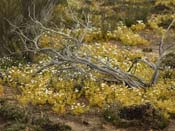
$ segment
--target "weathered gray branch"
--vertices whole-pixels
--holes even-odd
[[[51,66],[58,65],[63,65],[69,63],[69,64],[80,65],[78,64],[84,65],[88,67],[101,73],[109,75],[112,79],[110,80],[119,82],[124,83],[130,87],[140,87],[145,88],[153,84],[156,84],[159,76],[159,68],[162,60],[167,54],[168,53],[172,52],[171,50],[167,51],[163,51],[164,36],[162,36],[162,39],[160,44],[159,51],[160,56],[157,60],[156,64],[150,62],[144,59],[136,58],[133,62],[127,73],[118,67],[116,68],[111,67],[109,64],[105,63],[98,59],[94,58],[92,57],[94,56],[88,56],[88,58],[80,56],[74,51],[73,51],[71,46],[68,44],[61,52],[59,49],[51,48],[52,47],[46,48],[40,48],[38,45],[40,37],[41,39],[42,34],[36,36],[34,40],[29,39],[20,29],[11,24],[13,26],[16,28],[15,32],[19,35],[27,51],[38,52],[40,52],[48,54],[52,58],[51,62],[37,70],[36,73],[40,72],[45,69]],[[141,62],[147,65],[154,70],[154,72],[152,78],[150,82],[147,82],[135,75],[130,73],[130,72],[134,65],[135,65],[139,62]],[[32,18],[31,18],[33,22],[40,26],[40,29],[44,31],[54,33],[54,34],[58,34],[67,39],[74,42],[74,46],[81,46],[81,43],[83,38],[82,37],[80,41],[78,38],[74,38],[71,34],[67,34],[61,31],[53,29],[46,27],[40,22]],[[29,48],[27,44],[26,43],[27,40],[33,43],[34,47]],[[167,32],[169,31],[175,20],[173,20],[169,27],[168,26]],[[96,63],[93,62],[95,59]]]

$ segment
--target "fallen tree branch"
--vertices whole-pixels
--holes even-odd
[[[155,64],[148,61],[145,59],[137,58],[132,61],[132,65],[130,67],[127,72],[130,72],[134,66],[135,65],[140,62],[141,62],[147,65],[154,70],[156,69],[156,65]]]
[[[45,69],[51,66],[60,66],[66,64],[71,64],[75,65],[74,67],[78,66],[79,64],[82,65],[86,66],[93,70],[95,70],[101,73],[111,76],[111,81],[121,82],[130,87],[137,87],[146,88],[152,85],[152,84],[156,84],[159,76],[159,68],[163,57],[173,51],[166,52],[168,51],[163,51],[163,44],[164,36],[162,36],[162,39],[160,44],[159,51],[160,56],[157,60],[156,64],[150,62],[145,59],[138,58],[134,60],[131,66],[127,72],[124,71],[117,66],[117,68],[112,67],[107,63],[105,63],[98,59],[93,57],[94,56],[88,56],[88,58],[80,56],[76,53],[77,52],[71,49],[75,47],[80,47],[83,38],[81,36],[81,40],[78,39],[72,36],[70,35],[72,34],[67,34],[58,30],[53,29],[46,27],[40,22],[31,18],[33,22],[40,26],[40,29],[45,32],[50,32],[54,34],[58,34],[65,38],[66,39],[68,39],[73,42],[72,48],[69,44],[63,48],[65,49],[61,50],[49,47],[45,48],[41,48],[37,45],[39,45],[39,39],[41,38],[42,34],[37,36],[32,40],[25,36],[23,32],[12,24],[10,24],[16,28],[15,32],[19,35],[27,51],[36,52],[41,52],[46,54],[50,56],[52,60],[51,61],[51,62],[45,65],[39,69],[35,72],[35,75]],[[147,82],[139,77],[135,75],[130,73],[130,72],[134,66],[135,65],[140,62],[141,62],[149,66],[154,72],[152,78],[150,82]],[[29,48],[26,44],[27,39],[28,40],[34,44],[34,46]],[[173,21],[170,25],[167,30],[167,32],[169,31],[174,22],[174,19]],[[95,61],[97,62],[92,62]],[[62,68],[65,69],[67,68]]]

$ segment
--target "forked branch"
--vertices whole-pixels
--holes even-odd
[[[150,62],[144,59],[140,59],[140,58],[134,60],[132,65],[129,69],[128,72],[123,71],[120,67],[114,68],[109,65],[110,64],[104,63],[102,61],[94,59],[92,56],[88,56],[88,58],[80,56],[74,51],[73,51],[68,43],[63,50],[61,50],[57,49],[49,47],[50,48],[41,48],[37,45],[39,45],[39,39],[41,38],[42,34],[41,34],[37,36],[32,40],[25,36],[23,32],[18,28],[12,24],[10,24],[16,28],[15,32],[20,36],[24,45],[28,51],[37,52],[41,52],[47,54],[51,57],[52,61],[35,72],[38,73],[47,68],[51,66],[58,65],[70,64],[75,65],[75,67],[80,64],[88,67],[101,73],[111,76],[111,81],[115,81],[119,82],[124,83],[130,87],[137,87],[146,88],[156,83],[159,76],[159,69],[161,62],[167,51],[163,50],[164,36],[162,36],[162,38],[159,49],[160,49],[160,55],[158,59],[157,60],[156,64]],[[154,71],[152,78],[150,82],[147,82],[135,75],[130,73],[130,70],[131,72],[133,66],[139,62],[141,62],[147,65],[153,69]],[[54,34],[58,34],[67,39],[68,39],[74,43],[74,46],[81,46],[82,38],[80,40],[70,35],[72,34],[67,34],[61,31],[54,29],[49,28],[44,26],[43,24],[38,21],[31,18],[34,23],[40,26],[40,29],[45,32],[50,32]],[[26,44],[27,39],[28,40],[33,43],[34,43],[34,46],[29,48]],[[174,19],[168,28],[167,31],[168,32],[175,21]],[[97,63],[92,62],[95,60],[96,62]]]

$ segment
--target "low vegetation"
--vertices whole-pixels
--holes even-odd
[[[119,1],[111,0],[108,2],[101,0],[92,1],[86,0],[78,0],[50,2],[46,0],[42,1],[29,1],[27,11],[24,7],[24,1],[17,0],[11,10],[4,9],[0,9],[0,17],[4,19],[0,21],[0,26],[5,24],[6,29],[0,27],[0,51],[3,50],[0,54],[0,95],[0,117],[6,123],[2,131],[18,131],[22,130],[41,131],[64,131],[75,130],[65,124],[51,121],[49,116],[43,116],[42,112],[51,112],[60,116],[79,116],[90,113],[92,111],[99,112],[105,121],[111,123],[116,128],[141,127],[148,129],[162,130],[167,127],[175,115],[175,102],[174,98],[175,94],[175,73],[174,50],[175,52],[174,39],[175,34],[174,29],[175,27],[174,2],[170,0],[163,1],[159,0],[152,1],[140,0]],[[8,87],[15,91],[10,100],[7,95]],[[8,0],[9,3],[2,0],[0,7],[4,5],[9,6],[14,2]],[[16,12],[11,12],[14,7],[18,7]],[[40,109],[39,113],[34,110]],[[17,20],[12,20],[14,16]],[[47,111],[43,110],[47,107]],[[40,8],[34,9],[39,6]]]

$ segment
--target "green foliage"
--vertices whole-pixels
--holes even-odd
[[[71,131],[71,129],[69,126],[62,124],[58,123],[54,123],[51,121],[50,121],[48,117],[44,116],[39,116],[31,113],[34,113],[29,111],[31,111],[31,110],[20,106],[17,104],[13,104],[9,102],[5,99],[0,99],[0,117],[4,119],[4,120],[8,120],[9,122],[5,127],[3,130],[4,131],[23,131],[27,130],[36,131]]]
[[[135,105],[124,107],[119,104],[114,104],[108,105],[108,106],[105,110],[103,114],[104,114],[105,121],[106,120],[111,123],[118,127],[122,127],[124,128],[132,126],[139,126],[141,125],[146,128],[161,129],[165,128],[168,124],[168,121],[162,114],[158,109],[156,109],[148,103],[145,104]]]
[[[1,0],[0,3],[0,19],[1,17],[0,24],[0,56],[5,56],[3,55],[10,53],[8,52],[11,48],[12,50],[12,51],[21,49],[20,48],[20,46],[16,44],[14,38],[14,34],[10,33],[10,28],[11,30],[10,26],[6,20],[7,18],[9,21],[13,21],[18,19],[18,17],[17,17],[21,11],[21,9],[19,5],[20,5],[20,0]],[[18,21],[19,23],[21,22],[19,21]]]
[[[170,53],[170,54],[166,56],[162,62],[162,67],[175,68],[175,55],[172,53]]]
[[[24,60],[26,58],[17,57],[3,57],[1,58],[0,59],[0,69],[5,70],[13,66],[18,66],[20,63],[23,64],[27,62]],[[13,59],[15,58],[15,60]]]
[[[51,19],[50,16],[54,7],[57,3],[57,1],[53,2],[51,2],[47,0],[27,0],[29,1],[23,0],[1,0],[0,3],[0,19],[1,17],[0,24],[0,56],[6,56],[10,54],[10,55],[15,53],[17,55],[22,55],[25,53],[20,53],[23,51],[24,47],[24,46],[18,36],[18,35],[13,32],[14,29],[12,27],[9,23],[10,22],[14,24],[15,25],[20,27],[20,29],[24,30],[26,36],[30,38],[33,38],[35,34],[38,30],[36,28],[38,27],[32,26],[31,18],[30,20],[29,15],[29,10],[30,12],[31,17],[35,18],[45,24]]]
[[[0,106],[0,116],[6,119],[14,120],[21,121],[26,121],[26,114],[23,112],[25,112],[21,107],[17,106],[13,105],[15,106],[11,106],[10,104],[4,103],[2,102]]]
[[[152,7],[152,3],[151,2],[147,2],[142,0],[143,1],[134,1],[124,2],[124,3],[123,5],[121,1],[121,10],[122,12],[120,13],[124,14],[120,16],[120,18],[126,25],[130,27],[131,26],[134,24],[136,24],[138,20],[143,20],[145,22],[147,21],[147,17],[150,15]]]
[[[122,107],[122,105],[116,102],[117,103],[113,103],[107,106],[104,110],[103,115],[105,120],[112,123],[118,125],[116,124],[120,125],[121,123],[120,122],[122,121],[120,117],[120,111]]]

